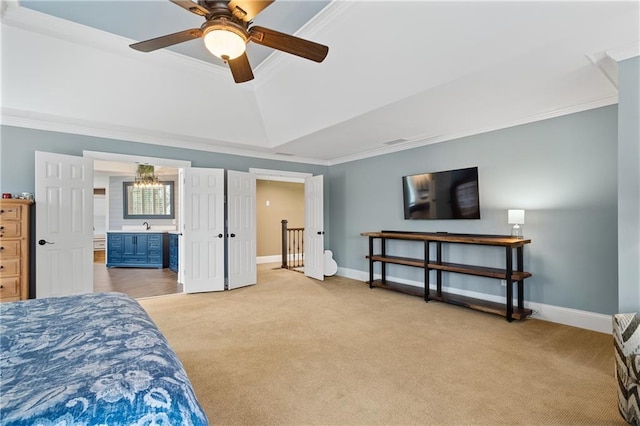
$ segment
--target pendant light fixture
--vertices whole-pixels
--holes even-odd
[[[134,185],[137,187],[155,187],[162,186],[158,178],[155,174],[155,169],[153,165],[139,164],[137,168],[135,180]]]

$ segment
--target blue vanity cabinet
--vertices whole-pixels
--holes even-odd
[[[144,264],[148,263],[147,244],[147,239],[148,235],[144,234],[122,234],[122,255],[124,260],[125,258],[127,263],[135,263]]]
[[[169,249],[169,239],[167,233],[152,233],[150,232],[138,233],[107,232],[107,260],[106,265],[108,268],[117,267],[164,268],[168,266],[169,260],[168,247]]]
[[[178,272],[178,254],[179,234],[175,233],[171,233],[169,236],[169,269],[174,272]]]
[[[122,245],[123,238],[123,234],[119,233],[107,233],[106,267],[116,266],[122,263],[123,243]]]
[[[163,268],[168,266],[168,234],[148,234],[146,245],[148,249],[148,263],[152,265],[158,265]]]

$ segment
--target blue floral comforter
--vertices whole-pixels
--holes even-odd
[[[119,293],[101,293],[13,302],[0,304],[0,425],[208,425],[207,419],[195,396],[188,378],[181,363],[165,338],[144,310],[134,299]]]

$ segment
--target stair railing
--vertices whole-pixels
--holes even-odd
[[[286,219],[281,221],[282,227],[282,268],[291,269],[300,268],[304,267],[304,228],[288,228],[288,222]]]

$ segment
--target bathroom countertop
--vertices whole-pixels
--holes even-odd
[[[152,228],[148,230],[109,230],[105,232],[110,233],[166,233],[175,232],[177,231],[173,231],[158,229],[154,229]]]

